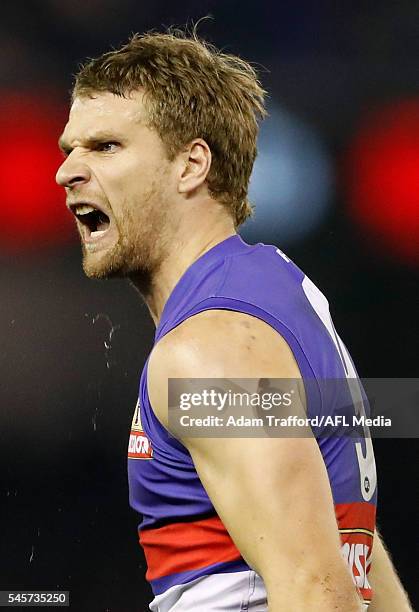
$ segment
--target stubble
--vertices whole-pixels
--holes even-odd
[[[118,240],[115,245],[98,257],[93,256],[82,243],[83,259],[83,270],[89,278],[103,279],[114,278],[128,278],[135,279],[136,284],[148,286],[153,275],[157,270],[168,252],[169,242],[169,227],[168,223],[169,215],[167,197],[165,186],[165,175],[154,179],[148,191],[136,202],[124,201],[120,209],[121,213],[113,216],[118,230]]]

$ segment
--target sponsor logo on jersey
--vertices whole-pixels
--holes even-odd
[[[371,587],[368,581],[368,577],[369,567],[371,563],[371,548],[369,545],[361,543],[353,543],[347,542],[341,547],[342,554],[348,565],[352,573],[354,582],[360,590],[370,590]]]
[[[360,592],[366,604],[371,600],[372,592],[368,577],[371,564],[371,555],[373,544],[375,525],[375,515],[376,509],[374,503],[364,502],[353,502],[345,504],[336,504],[335,509],[338,522],[342,546],[341,551],[353,578],[354,583]]]
[[[128,447],[128,458],[133,459],[152,459],[153,453],[151,442],[143,430],[141,420],[140,407],[140,403],[138,398],[133,418]]]

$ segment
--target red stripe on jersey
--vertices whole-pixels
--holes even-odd
[[[375,528],[375,524],[376,508],[375,504],[367,502],[352,502],[354,503],[338,504],[335,505],[335,512],[338,523],[339,529],[357,529],[357,528],[369,530],[373,533]]]
[[[229,562],[240,558],[241,555],[218,516],[202,520],[190,522],[176,523],[154,529],[141,530],[139,534],[139,541],[144,550],[148,568],[146,575],[148,581],[172,574],[201,568],[218,563]]]

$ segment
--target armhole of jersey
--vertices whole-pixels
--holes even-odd
[[[147,414],[143,401],[140,402],[139,409],[142,421],[142,428],[147,437],[151,440],[155,449],[156,443],[155,434],[151,432],[149,420],[153,419],[155,428],[157,426],[159,431],[157,432],[158,438],[157,444],[167,445],[171,448],[184,453],[188,459],[188,461],[192,463],[192,459],[189,452],[182,442],[173,436],[158,418],[152,406],[148,390],[148,373],[149,357],[145,364],[143,372],[145,380],[140,379],[139,394],[142,400],[143,399],[144,391],[144,384],[146,384],[146,397],[151,414]]]
[[[159,339],[180,325],[188,319],[202,312],[210,310],[226,310],[243,313],[261,320],[274,329],[287,343],[298,365],[304,385],[305,389],[307,404],[307,412],[310,414],[319,414],[322,408],[322,398],[320,388],[317,379],[308,359],[299,342],[295,336],[287,326],[264,310],[249,303],[230,298],[218,297],[211,297],[194,306],[193,310],[186,313],[169,328]],[[174,437],[160,421],[153,410],[148,391],[148,366],[146,370],[147,384],[147,398],[154,417],[162,429],[166,432],[167,438],[166,442],[172,447],[171,441],[175,441],[175,446],[180,445],[188,452],[185,446],[178,439]]]

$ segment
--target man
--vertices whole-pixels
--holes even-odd
[[[274,247],[244,244],[235,230],[252,213],[247,198],[248,183],[256,153],[257,118],[264,116],[263,91],[252,68],[239,58],[223,54],[192,36],[154,33],[133,37],[127,45],[87,63],[76,77],[69,120],[59,141],[66,158],[57,174],[57,182],[66,188],[68,206],[75,216],[82,243],[84,272],[91,278],[128,277],[140,292],[157,327],[156,343],[143,371],[129,445],[130,503],[143,517],[139,532],[148,565],[147,577],[156,596],[149,608],[160,611],[264,611],[350,611],[366,609],[372,596],[371,610],[383,612],[410,610],[409,603],[377,534],[374,539],[376,491],[375,467],[369,438],[359,443],[348,437],[282,437],[224,438],[169,435],[168,379],[185,379],[183,391],[190,392],[196,379],[293,380],[303,382],[302,409],[334,414],[337,398],[325,399],[320,382],[328,377],[358,380],[349,355],[333,328],[325,297],[283,253]],[[319,383],[314,392],[310,380]]]

